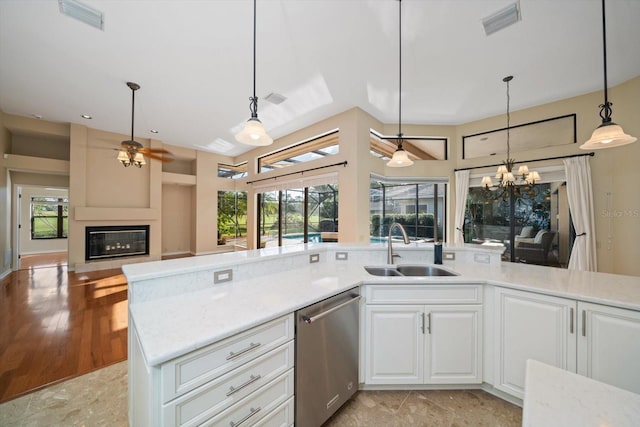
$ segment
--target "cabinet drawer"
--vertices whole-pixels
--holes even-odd
[[[294,384],[294,370],[292,369],[236,404],[209,420],[202,424],[202,426],[235,426],[246,423],[247,426],[253,425],[267,416],[276,408],[293,396]]]
[[[294,425],[294,398],[292,397],[255,424],[254,427],[288,427]]]
[[[418,285],[367,285],[365,292],[366,304],[453,304],[476,304],[482,302],[482,285],[476,284],[440,284]]]
[[[276,378],[291,369],[294,364],[294,341],[290,342],[270,352],[265,354],[193,391],[176,399],[163,407],[164,425],[189,426],[196,425],[227,408]]]
[[[162,389],[162,403],[166,403],[178,396],[188,392],[205,383],[224,374],[237,367],[244,364],[260,355],[264,354],[293,339],[294,335],[293,313],[208,346],[166,363],[161,366]]]

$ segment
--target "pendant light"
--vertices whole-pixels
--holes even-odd
[[[599,127],[594,130],[590,139],[579,147],[584,150],[593,150],[621,146],[635,142],[637,138],[624,133],[622,127],[618,125],[611,120],[612,109],[611,107],[612,103],[608,101],[607,74],[606,37],[605,0],[602,0],[602,18],[603,40],[603,54],[604,76],[604,103],[600,105],[600,115],[602,122]]]
[[[241,143],[254,146],[266,146],[272,144],[273,140],[266,132],[262,123],[258,118],[257,109],[258,98],[256,96],[256,0],[254,0],[253,40],[253,96],[249,98],[250,102],[250,106],[251,116],[245,125],[244,129],[235,135],[236,140]]]
[[[399,106],[398,135],[398,145],[396,150],[393,154],[392,158],[385,164],[390,167],[403,167],[410,166],[414,163],[408,156],[407,152],[403,149],[403,143],[401,127],[402,95],[402,40],[401,7],[402,0],[398,0],[399,6],[399,94]]]
[[[523,185],[532,185],[541,179],[540,174],[536,171],[529,171],[528,165],[520,165],[516,174],[513,173],[513,168],[515,164],[515,159],[510,158],[510,99],[509,82],[513,80],[513,76],[505,76],[502,81],[506,83],[507,89],[506,93],[507,97],[507,157],[498,168],[495,177],[498,181],[497,186],[505,188],[517,185],[517,177],[519,177]],[[490,176],[484,176],[481,181],[481,185],[487,190],[494,185]]]

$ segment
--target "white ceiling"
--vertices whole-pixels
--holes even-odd
[[[125,83],[132,80],[142,86],[136,94],[136,137],[154,137],[170,144],[236,155],[250,149],[234,141],[233,134],[250,115],[248,99],[252,92],[252,0],[84,0],[85,4],[104,12],[104,32],[61,14],[56,0],[0,0],[0,109],[7,113],[28,116],[38,114],[48,121],[81,123],[90,127],[127,134],[130,130],[130,90]],[[511,0],[403,0],[403,123],[428,124],[459,124],[505,112],[505,76],[512,73],[511,106],[515,110],[602,89],[602,54],[601,5],[599,0],[521,0],[522,21],[489,37],[484,35],[481,19],[510,4]],[[258,0],[257,85],[259,116],[272,137],[277,138],[356,105],[385,123],[398,123],[398,3],[394,0]],[[608,0],[607,5],[607,29],[609,86],[615,85],[640,74],[640,0]],[[277,107],[261,99],[273,91],[289,98]],[[93,120],[85,121],[79,115],[92,114]],[[148,130],[159,129],[156,137]]]

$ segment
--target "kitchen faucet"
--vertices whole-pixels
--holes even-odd
[[[407,234],[403,226],[398,223],[394,222],[389,226],[388,241],[388,253],[387,264],[393,264],[394,257],[399,257],[399,255],[393,253],[392,244],[392,232],[395,227],[399,228],[402,234],[405,244],[409,244],[410,242]]]

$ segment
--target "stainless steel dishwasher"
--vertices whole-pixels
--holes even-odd
[[[337,295],[297,311],[296,316],[295,388],[295,427],[319,427],[347,401],[358,390],[359,324],[359,305],[360,295],[358,287]]]

